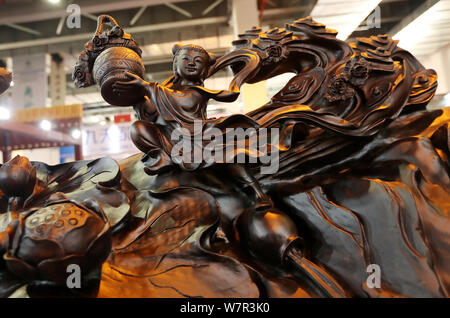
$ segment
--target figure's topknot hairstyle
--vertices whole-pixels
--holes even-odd
[[[175,57],[181,50],[186,49],[192,50],[198,52],[204,53],[205,55],[210,56],[210,53],[208,52],[202,47],[198,45],[193,44],[189,44],[185,45],[175,44],[172,49],[173,56]]]

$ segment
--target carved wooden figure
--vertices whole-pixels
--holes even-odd
[[[86,45],[74,70],[74,81],[79,88],[97,84],[105,100],[114,105],[133,106],[139,119],[130,128],[132,139],[141,152],[118,163],[108,158],[50,166],[18,157],[0,167],[0,250],[3,256],[0,266],[0,296],[7,297],[25,293],[30,296],[161,297],[448,297],[450,290],[450,176],[450,110],[446,108],[427,111],[426,106],[437,88],[437,76],[385,34],[346,43],[335,38],[337,33],[308,17],[268,31],[255,27],[240,35],[230,53],[218,58],[195,44],[174,47],[174,75],[161,84],[145,81],[139,46],[110,16],[100,16],[96,35]],[[247,114],[236,114],[220,119],[205,117],[209,99],[228,102],[237,99],[242,84],[258,82],[286,72],[295,74],[270,102]],[[68,260],[83,267],[90,274],[83,278],[86,287],[75,291],[64,286],[62,271]],[[225,67],[230,67],[235,76],[227,89],[213,90],[203,87],[203,81]],[[192,161],[191,153],[212,146],[218,156]],[[247,129],[248,134],[227,142],[226,135],[229,128]],[[374,264],[382,270],[381,281],[374,285],[367,272]],[[189,140],[190,148],[179,148],[179,139],[173,139],[175,133]],[[266,173],[270,163],[263,158],[276,160],[276,169]],[[110,31],[103,30],[107,21],[113,25]]]

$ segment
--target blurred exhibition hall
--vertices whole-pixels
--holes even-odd
[[[439,84],[436,95],[429,105],[430,109],[450,105],[450,0],[94,0],[0,0],[0,67],[13,74],[11,87],[0,96],[0,164],[19,154],[33,161],[41,161],[52,165],[75,160],[90,159],[107,156],[119,160],[139,152],[129,138],[129,127],[136,118],[132,107],[116,107],[106,103],[95,85],[84,89],[76,88],[72,79],[74,66],[85,43],[91,39],[96,29],[97,17],[102,14],[109,14],[139,43],[143,51],[142,57],[146,68],[146,80],[161,82],[172,74],[172,48],[175,43],[200,45],[219,56],[231,50],[233,39],[255,25],[267,30],[308,16],[332,29],[338,30],[338,39],[346,40],[385,33],[399,41],[399,46],[413,53],[424,66],[437,71]],[[245,86],[237,102],[224,104],[213,101],[208,105],[208,116],[217,117],[235,113],[245,113],[269,101],[293,74],[286,73],[261,83]],[[232,78],[231,70],[219,72],[205,82],[205,87],[212,89],[226,89]]]

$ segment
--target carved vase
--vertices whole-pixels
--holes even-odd
[[[136,89],[131,89],[127,92],[120,95],[113,92],[113,84],[119,81],[129,81],[129,78],[125,74],[125,72],[130,72],[143,78],[145,73],[145,68],[139,55],[134,51],[125,47],[112,47],[103,51],[97,58],[94,64],[93,71],[94,79],[100,90],[102,97],[109,103],[113,105],[122,106],[134,105],[138,102]]]

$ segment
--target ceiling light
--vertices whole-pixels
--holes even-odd
[[[53,4],[57,4],[60,3],[60,0],[49,0],[47,1]]]
[[[51,122],[47,120],[43,120],[40,122],[40,126],[42,130],[49,131],[51,130],[52,126]]]
[[[11,116],[11,114],[10,110],[4,107],[0,107],[0,120],[9,120]]]
[[[79,139],[81,136],[81,131],[78,129],[74,129],[71,134],[74,139]]]

